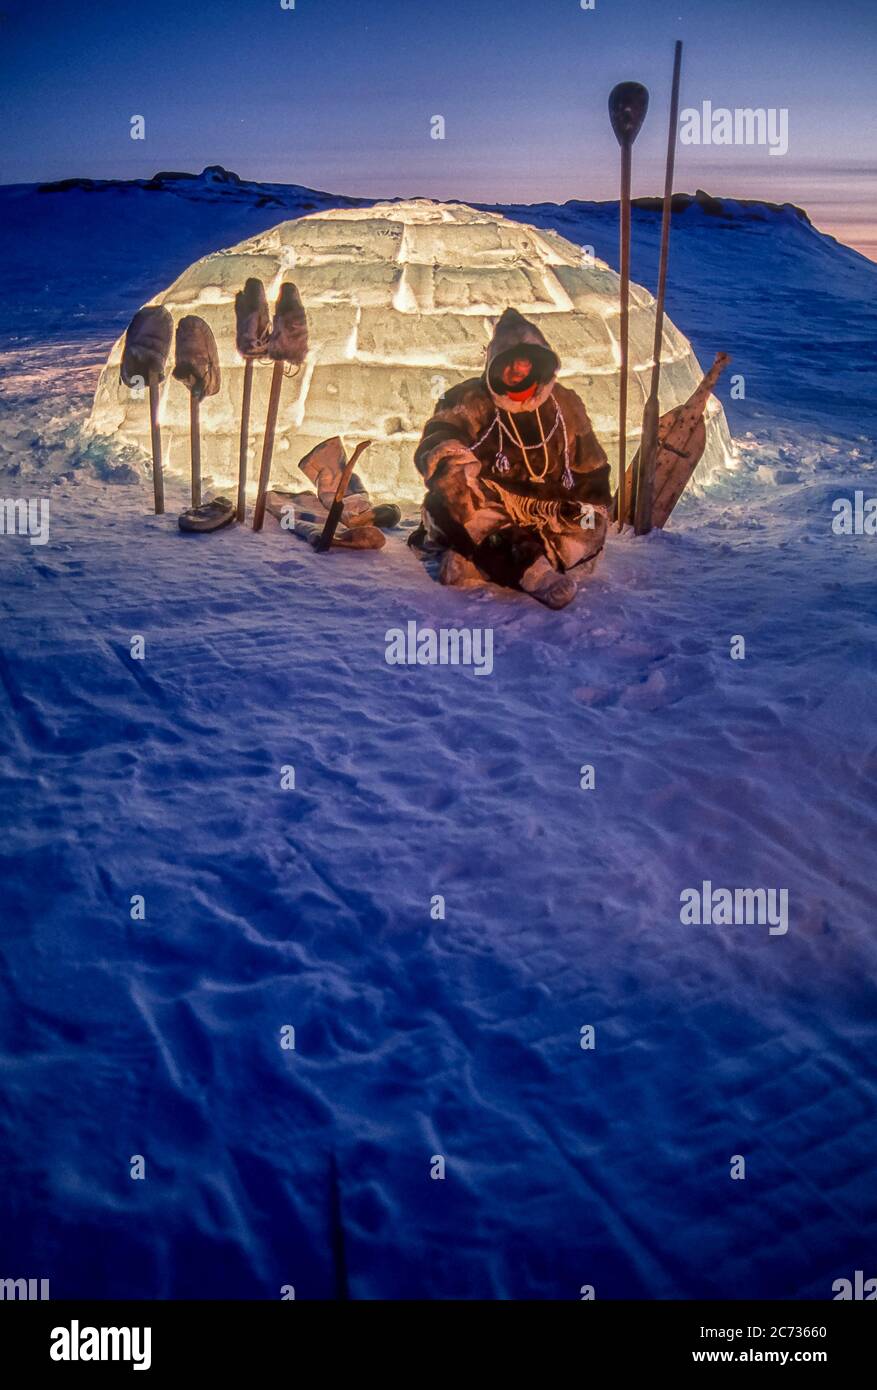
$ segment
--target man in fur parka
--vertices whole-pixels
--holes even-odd
[[[610,501],[609,466],[579,395],[555,381],[560,361],[539,329],[513,308],[506,309],[496,326],[488,351],[484,375],[453,386],[439,401],[415,452],[415,463],[427,485],[420,527],[410,543],[445,549],[439,574],[443,583],[467,585],[487,579],[524,590],[551,608],[562,608],[575,596],[576,582],[569,572],[594,560],[604,545]]]

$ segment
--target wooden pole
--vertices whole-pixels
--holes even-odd
[[[659,395],[664,314],[672,209],[672,201],[683,42],[677,41],[675,46],[662,219],[662,226],[650,394],[644,410],[638,469],[635,484],[635,505],[634,522],[636,534],[647,534],[652,528],[652,516],[656,462],[658,445]]]
[[[618,506],[618,531],[624,528],[627,508],[626,487],[626,427],[628,384],[630,249],[630,238],[631,148],[629,144],[622,147],[621,164],[620,253],[621,292],[620,315],[620,372],[618,453],[619,461]]]
[[[195,392],[190,392],[190,440],[191,462],[191,504],[194,509],[201,505],[201,462],[200,419],[200,402]]]
[[[158,415],[159,409],[159,381],[156,373],[149,373],[149,405],[154,494],[154,506],[155,514],[163,514],[165,510],[162,461],[161,435]]]
[[[623,530],[627,511],[626,482],[626,427],[628,384],[630,249],[630,214],[632,147],[648,109],[648,90],[639,83],[625,82],[614,87],[609,98],[610,121],[621,149],[620,232],[620,341],[619,442],[619,478],[616,502],[618,529]]]
[[[245,522],[249,420],[251,401],[254,364],[252,358],[246,358],[244,371],[239,463],[239,471],[236,516],[239,523]]]
[[[269,480],[280,394],[283,379],[284,363],[281,359],[274,362],[270,391],[257,492],[253,518],[253,529],[258,532],[262,529],[265,511],[265,501]]]

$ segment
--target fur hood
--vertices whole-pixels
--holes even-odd
[[[495,404],[508,413],[532,412],[547,400],[555,384],[560,361],[537,326],[523,317],[516,309],[506,308],[497,324],[487,351],[487,361],[484,376],[485,383]],[[525,401],[511,401],[501,386],[500,371],[516,355],[527,355],[534,363],[538,389]]]

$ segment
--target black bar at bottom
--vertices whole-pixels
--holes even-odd
[[[186,1372],[232,1374],[303,1365],[300,1357],[309,1352],[336,1369],[348,1354],[359,1368],[385,1371],[398,1362],[404,1342],[409,1376],[434,1381],[443,1361],[457,1372],[477,1345],[481,1363],[488,1352],[495,1368],[508,1358],[542,1359],[546,1381],[549,1364],[559,1371],[558,1356],[572,1356],[582,1371],[598,1359],[618,1372],[646,1370],[654,1374],[689,1368],[696,1374],[717,1368],[746,1369],[753,1365],[814,1366],[832,1374],[871,1364],[875,1333],[875,1310],[856,1302],[807,1301],[645,1302],[594,1301],[571,1304],[540,1302],[364,1302],[344,1304],[291,1299],[273,1302],[182,1301],[178,1302],[0,1302],[0,1332],[4,1363],[63,1376],[142,1373],[159,1377]]]

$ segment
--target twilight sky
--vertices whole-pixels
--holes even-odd
[[[685,146],[678,149],[676,188],[799,203],[818,225],[877,260],[877,0],[595,0],[591,11],[578,0],[296,0],[289,10],[278,0],[0,0],[0,183],[15,183],[80,175],[129,178],[220,163],[248,178],[288,182],[360,196],[424,195],[494,202],[617,197],[617,147],[608,125],[605,100],[613,84],[629,77],[647,84],[652,107],[635,149],[634,194],[661,192],[673,39],[685,40],[681,106],[787,108],[790,150],[780,158],[753,146]],[[129,138],[133,115],[145,116],[146,139]],[[430,138],[430,120],[443,115],[446,139]]]

